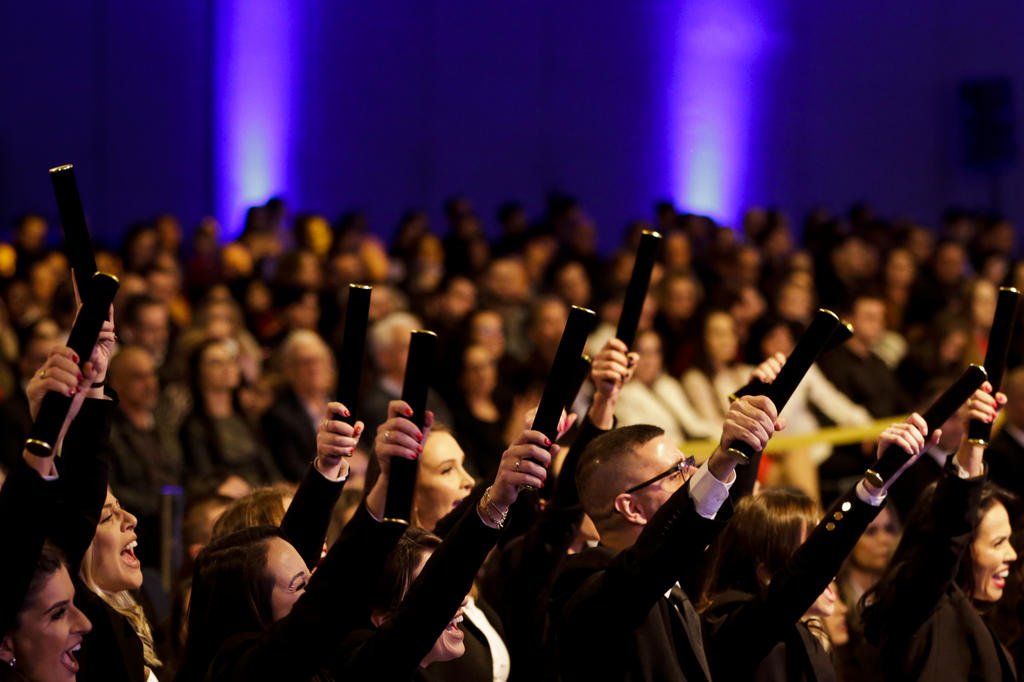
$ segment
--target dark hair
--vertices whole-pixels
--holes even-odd
[[[286,512],[284,501],[285,497],[293,497],[296,489],[289,484],[278,484],[257,489],[247,495],[232,502],[214,524],[211,539],[217,539],[246,528],[258,527],[263,525],[280,526]]]
[[[874,643],[878,642],[894,608],[899,602],[899,593],[908,589],[908,584],[916,577],[909,574],[914,564],[915,554],[928,544],[930,538],[940,532],[937,527],[951,523],[949,519],[942,518],[941,510],[933,508],[938,483],[933,483],[923,491],[908,517],[903,536],[887,568],[875,586],[861,597],[859,607],[863,613],[862,617],[867,638]],[[1018,498],[991,482],[984,482],[975,516],[971,520],[971,527],[966,556],[961,556],[955,582],[969,599],[976,589],[973,571],[973,563],[970,557],[970,547],[977,537],[978,529],[985,515],[997,504],[1002,504],[1013,517]]]
[[[441,539],[427,530],[413,526],[404,533],[382,567],[380,575],[373,587],[370,603],[373,610],[393,613],[397,611],[414,580],[413,574],[423,554],[435,550],[441,543]]]
[[[209,450],[215,455],[214,461],[223,462],[223,455],[217,434],[205,400],[204,393],[201,387],[201,367],[203,354],[210,348],[228,342],[224,339],[209,337],[199,342],[193,349],[188,358],[189,386],[193,404],[192,414],[198,421],[202,429],[204,441]],[[232,393],[232,407],[234,412],[239,415],[243,414],[238,397],[238,390]]]
[[[54,545],[47,542],[42,545],[40,553],[32,569],[31,575],[22,576],[21,585],[4,584],[4,591],[10,590],[8,599],[3,600],[4,607],[3,612],[0,616],[0,635],[10,632],[18,627],[18,617],[28,606],[32,605],[47,582],[62,566],[66,568],[67,563],[62,551]],[[23,595],[18,599],[19,591]]]
[[[594,476],[600,469],[613,465],[625,458],[631,458],[636,449],[657,437],[664,435],[665,431],[661,427],[645,424],[638,424],[618,428],[603,434],[591,441],[581,455],[575,474],[575,479],[585,511],[592,516],[599,516],[599,512],[611,500],[594,500],[595,492],[591,490],[591,483]]]
[[[219,648],[231,637],[243,633],[257,633],[267,631],[273,624],[271,601],[272,580],[267,573],[267,547],[270,540],[281,535],[279,530],[271,526],[260,526],[237,531],[213,541],[202,550],[196,560],[193,574],[191,595],[188,612],[188,635],[177,680],[204,680]]]
[[[702,602],[706,609],[714,596],[728,590],[737,590],[756,595],[766,587],[765,578],[769,579],[784,567],[819,520],[819,511],[816,503],[802,491],[788,488],[771,488],[741,500],[738,504],[733,517],[720,536],[708,575]]]
[[[148,294],[137,294],[127,299],[122,308],[120,314],[121,325],[134,327],[139,323],[141,310],[147,307],[153,306],[166,307],[164,303]]]

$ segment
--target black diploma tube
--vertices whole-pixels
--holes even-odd
[[[89,360],[104,322],[109,317],[109,308],[119,287],[118,278],[105,273],[94,273],[88,283],[88,287],[83,293],[83,303],[69,336],[67,344],[80,358],[80,368]],[[44,397],[25,446],[32,454],[42,457],[50,456],[70,407],[71,397],[50,391]]]
[[[984,368],[972,363],[951,386],[932,403],[922,416],[926,423],[928,432],[926,438],[930,437],[934,430],[941,427],[971,396],[988,377]],[[908,457],[906,452],[897,445],[892,445],[885,449],[875,464],[865,472],[864,479],[879,489],[906,463]]]
[[[49,169],[49,174],[54,191],[65,239],[65,252],[74,271],[74,282],[83,297],[91,277],[97,270],[93,247],[72,164],[67,164]]]
[[[842,345],[852,337],[853,333],[853,326],[847,322],[842,322],[835,330],[822,351],[822,355]],[[729,396],[733,400],[748,395],[766,395],[768,385],[758,379],[753,378],[743,387]]]
[[[641,235],[630,280],[627,288],[617,330],[616,335],[629,349],[634,342],[640,318],[649,287],[653,269],[662,238],[659,232],[644,230]]]
[[[415,330],[411,332],[411,339],[404,380],[401,399],[409,404],[414,413],[409,419],[421,430],[424,425],[428,390],[434,367],[437,342],[437,336],[433,331]],[[384,520],[408,524],[411,519],[411,507],[418,469],[418,462],[402,458],[391,458],[390,469],[384,515]]]
[[[344,333],[339,360],[339,366],[337,400],[348,408],[350,416],[334,415],[333,417],[352,425],[356,422],[362,370],[364,358],[369,309],[372,287],[359,284],[350,284],[345,317]]]
[[[820,309],[815,314],[811,323],[802,335],[773,383],[766,386],[761,394],[770,398],[776,406],[777,411],[781,413],[792,394],[811,366],[828,345],[837,328],[842,325],[837,315],[830,310]],[[745,463],[755,454],[753,447],[743,441],[735,441],[727,451]]]
[[[588,354],[582,354],[576,362],[576,368],[569,385],[568,385],[564,408],[567,413],[571,411],[571,408],[583,384],[589,375],[592,368],[592,360]]]
[[[1010,341],[1014,328],[1020,294],[1015,288],[1003,287],[999,289],[996,309],[989,337],[988,346],[984,362],[984,367],[994,392],[1000,389],[1007,362]],[[991,435],[991,424],[971,419],[968,429],[968,438],[970,443],[987,446]]]
[[[532,430],[539,431],[554,442],[557,437],[557,429],[566,400],[566,395],[579,371],[579,363],[587,338],[596,321],[596,314],[591,310],[573,305],[563,331],[533,423]]]

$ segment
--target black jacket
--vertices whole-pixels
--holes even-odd
[[[555,627],[560,670],[563,680],[647,680],[663,682],[710,679],[698,618],[682,591],[677,589],[675,601],[665,596],[677,582],[688,584],[688,574],[703,562],[705,550],[722,529],[731,513],[731,504],[724,504],[713,521],[698,515],[687,484],[674,493],[649,522],[633,546],[616,554],[600,546],[569,558],[553,590],[553,608],[558,610]]]
[[[959,565],[969,551],[969,544],[985,478],[962,479],[948,470],[935,489],[930,518],[922,525],[908,525],[893,560],[897,562],[892,588],[879,596],[880,601],[866,613],[868,634],[879,640],[885,680],[976,680],[990,682],[1010,682],[1017,679],[1012,659],[983,620],[977,609],[955,583]]]
[[[293,390],[289,388],[282,392],[274,403],[261,418],[262,430],[272,457],[278,469],[287,481],[301,481],[316,453],[316,429],[305,406]]]
[[[881,508],[864,503],[851,490],[832,506],[783,570],[774,575],[768,587],[759,594],[753,595],[737,591],[727,591],[714,596],[704,616],[708,656],[715,678],[723,680],[836,680],[836,674],[829,656],[799,619],[827,587],[861,535]]]
[[[477,571],[498,538],[499,532],[484,525],[474,509],[470,509],[435,551],[403,600],[397,613],[377,628],[373,628],[368,619],[362,629],[352,632],[341,645],[337,666],[331,669],[338,680],[384,680],[393,681],[421,679],[419,665],[456,612],[464,597],[468,594]]]

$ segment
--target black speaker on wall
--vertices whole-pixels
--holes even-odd
[[[972,169],[996,173],[1016,164],[1018,153],[1016,138],[1012,83],[1009,76],[963,81],[958,88],[961,126],[965,164]]]

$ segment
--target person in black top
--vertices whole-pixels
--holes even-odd
[[[329,666],[332,646],[370,615],[366,596],[349,588],[371,583],[405,527],[391,522],[377,523],[362,505],[311,577],[310,570],[317,564],[331,506],[326,495],[303,495],[303,488],[328,477],[309,472],[279,528],[262,526],[240,530],[212,541],[196,558],[189,615],[189,632],[178,680],[190,682],[204,680],[309,680]],[[351,435],[339,433],[345,425],[337,420],[325,420],[318,436],[319,457],[339,457],[355,448]],[[315,535],[303,526],[318,525],[319,542],[299,543],[298,537]],[[387,478],[380,477],[374,488],[376,496],[386,495]],[[377,451],[383,469],[387,468],[386,458],[406,454]],[[331,413],[345,411],[339,403],[330,403]],[[297,510],[309,502],[309,510],[301,513]],[[348,468],[343,459],[338,464],[341,469]],[[300,517],[306,520],[301,524],[292,523]],[[394,409],[406,405],[396,400]]]
[[[836,680],[836,674],[829,654],[831,646],[824,629],[823,619],[833,613],[837,596],[830,584],[838,569],[883,502],[886,490],[873,488],[865,480],[837,501],[819,522],[815,503],[805,494],[796,490],[770,489],[740,501],[734,515],[719,539],[703,602],[708,661],[712,672],[717,679],[800,680]],[[916,413],[904,423],[892,425],[881,435],[878,452],[898,443],[912,459],[920,456],[926,446],[927,425]]]
[[[745,396],[730,405],[719,448],[698,470],[666,440],[660,428],[644,425],[625,426],[596,438],[587,448],[577,469],[576,480],[583,506],[601,534],[601,545],[569,558],[553,590],[556,648],[560,655],[559,668],[563,680],[705,680],[711,677],[705,657],[699,619],[684,590],[699,572],[706,547],[715,539],[730,512],[729,487],[736,483],[737,459],[727,451],[734,441],[744,441],[760,453],[773,433],[782,426],[771,401],[763,396]]]
[[[463,634],[457,627],[458,612],[482,563],[496,542],[510,507],[517,499],[524,486],[543,487],[552,458],[559,448],[538,431],[527,430],[504,452],[494,482],[458,522],[425,563],[418,560],[403,562],[403,570],[390,572],[403,578],[390,581],[391,589],[379,590],[373,605],[372,618],[345,639],[335,672],[338,678],[349,680],[381,679],[392,680],[422,679],[421,669],[436,661],[454,659],[463,653]],[[429,431],[433,416],[429,414],[422,432],[405,418],[393,418],[379,428],[375,446],[376,452],[396,456],[415,455]],[[385,493],[378,485],[367,496],[366,504],[374,514],[383,514]],[[383,465],[380,478],[386,482],[389,472]],[[396,400],[392,405],[404,407],[409,415],[408,406]]]
[[[1011,506],[1011,496],[985,480],[984,447],[965,439],[953,460],[948,465],[944,476],[925,492],[906,525],[905,532],[890,565],[874,589],[864,596],[865,635],[881,647],[884,680],[970,679],[991,682],[1010,682],[1018,678],[1012,658],[986,622],[985,613],[1003,596],[1007,577],[1017,557],[1009,539],[1012,531],[1008,510]],[[969,401],[971,417],[992,422],[996,406],[1006,399],[1000,394],[990,396],[991,386],[986,383]]]

